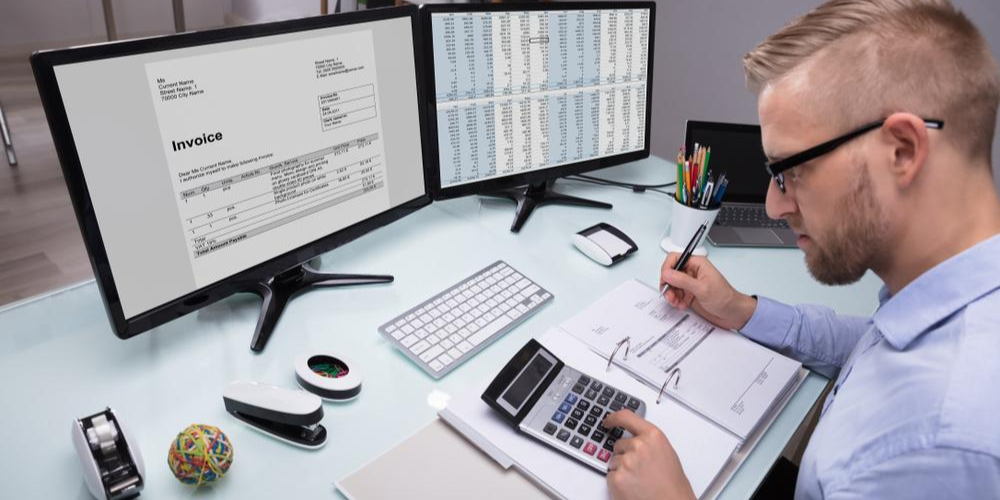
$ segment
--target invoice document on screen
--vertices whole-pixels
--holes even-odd
[[[174,197],[197,286],[203,286],[332,233],[390,207],[384,156],[382,120],[371,30],[361,30],[281,43],[240,48],[147,63],[145,68],[173,188]]]

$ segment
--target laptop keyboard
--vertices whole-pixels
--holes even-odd
[[[788,228],[787,222],[782,219],[776,220],[769,218],[766,213],[765,207],[761,205],[725,205],[724,203],[716,219],[715,224],[723,226],[738,227]]]

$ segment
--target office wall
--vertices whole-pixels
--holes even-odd
[[[821,3],[821,0],[656,0],[657,8],[652,129],[653,153],[666,158],[672,158],[683,141],[685,119],[695,119],[757,123],[755,97],[745,88],[741,62],[742,55],[768,35]],[[1000,57],[1000,0],[951,0],[977,24],[987,39],[995,55]],[[1000,134],[994,137],[993,156],[994,179],[1000,190]]]
[[[102,0],[1,0],[0,5],[0,49],[7,51],[28,51],[38,48],[85,42],[102,41],[106,39]],[[174,31],[172,4],[170,0],[114,0],[112,4],[119,38],[127,38],[169,33]],[[184,0],[186,27],[188,31],[223,26],[225,9],[230,5],[231,0]]]

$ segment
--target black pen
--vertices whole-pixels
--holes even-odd
[[[673,270],[678,271],[682,271],[684,267],[698,245],[704,233],[706,232],[708,223],[704,222],[699,228],[694,235],[681,255]],[[662,298],[669,287],[669,283],[665,283],[661,286],[660,295]]]

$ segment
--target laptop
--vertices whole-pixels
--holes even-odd
[[[764,166],[766,159],[762,146],[760,126],[752,125],[699,121],[687,120],[685,145],[686,151],[694,151],[694,143],[711,148],[710,168],[716,176],[725,170],[729,183],[725,192],[722,207],[708,235],[709,242],[717,246],[768,247],[796,247],[796,236],[784,220],[773,220],[767,216],[764,205],[770,180]]]

